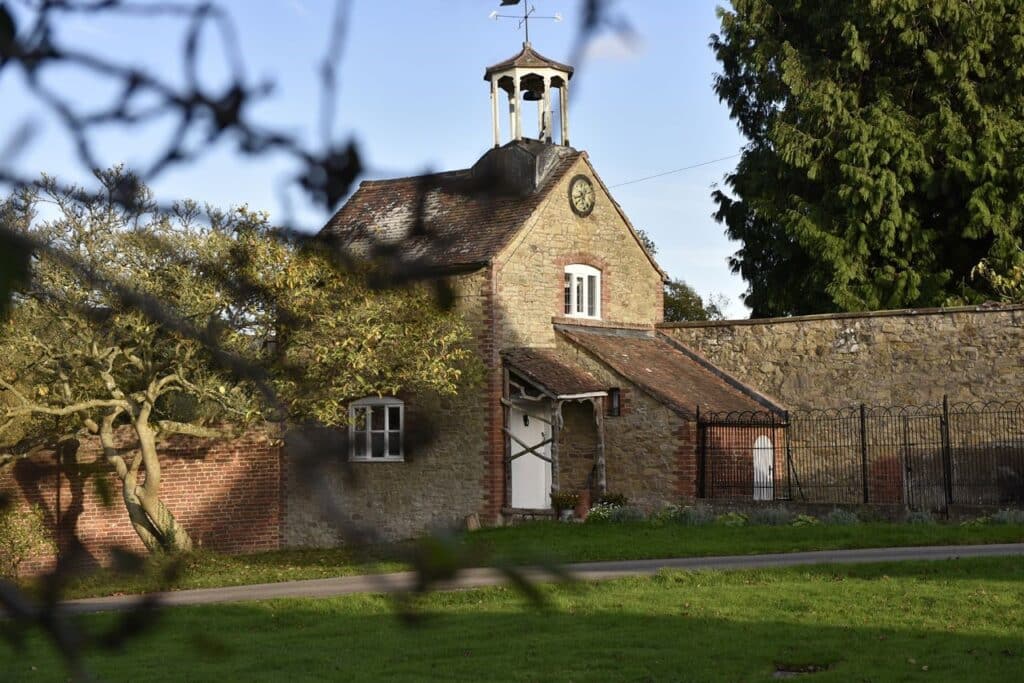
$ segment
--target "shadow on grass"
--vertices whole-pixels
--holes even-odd
[[[474,608],[472,593],[463,593],[446,599],[445,612],[412,629],[400,626],[379,599],[286,603],[176,610],[167,615],[161,629],[122,655],[92,660],[93,669],[103,680],[207,680],[227,676],[232,680],[247,680],[454,681],[713,681],[770,680],[776,672],[813,672],[814,681],[883,680],[1013,681],[1019,674],[1024,652],[1020,637],[853,623],[817,624],[786,620],[758,620],[756,614],[725,618],[695,613],[689,602],[661,606],[659,614],[647,615],[608,604],[582,611],[569,607],[556,612],[538,612],[515,606]],[[8,674],[50,681],[61,673],[36,643],[28,654],[4,666]]]

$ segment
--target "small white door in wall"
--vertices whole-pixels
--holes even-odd
[[[549,509],[551,505],[550,495],[551,489],[551,464],[530,452],[526,452],[511,461],[511,504],[513,508],[526,509]],[[533,448],[545,457],[550,458],[551,450],[549,443],[542,446],[538,445],[551,438],[551,427],[549,423],[551,414],[550,403],[545,401],[515,403],[509,410],[509,423],[511,435],[511,453],[515,455],[526,450],[525,445]]]
[[[753,500],[774,500],[774,485],[773,474],[774,452],[772,441],[766,436],[759,436],[754,443],[753,450],[753,469],[754,473],[753,490]]]

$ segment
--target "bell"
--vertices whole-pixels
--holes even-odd
[[[543,98],[542,92],[538,90],[527,90],[523,96],[523,100],[533,102],[541,101]]]

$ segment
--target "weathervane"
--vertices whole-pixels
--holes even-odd
[[[491,12],[489,18],[496,21],[501,18],[519,19],[518,28],[525,29],[525,43],[529,44],[529,21],[532,19],[551,19],[557,22],[562,22],[562,16],[559,12],[549,16],[534,16],[536,8],[527,1],[523,5],[524,11],[522,15],[511,15],[501,14],[496,10]],[[521,0],[501,0],[501,7],[519,5]]]

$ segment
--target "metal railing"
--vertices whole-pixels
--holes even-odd
[[[953,505],[1024,505],[1024,403],[951,404],[945,399],[941,405],[878,407],[861,405],[843,409],[792,411],[785,413],[758,412],[701,414],[699,418],[698,493],[705,498],[796,501],[822,503],[865,503],[903,505],[912,509],[942,511]]]

